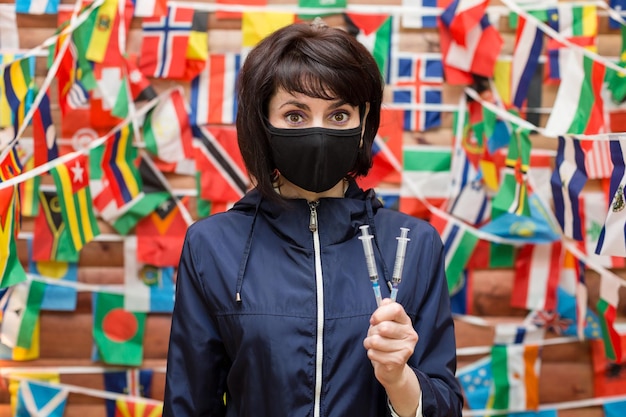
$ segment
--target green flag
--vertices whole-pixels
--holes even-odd
[[[5,296],[7,298],[2,319],[0,337],[1,343],[12,348],[18,347],[27,349],[31,347],[32,338],[36,327],[43,298],[46,286],[45,283],[34,281],[25,281],[11,287]]]
[[[17,256],[15,239],[16,207],[17,194],[15,191],[17,187],[8,187],[0,190],[0,288],[7,287],[26,280],[26,274]]]

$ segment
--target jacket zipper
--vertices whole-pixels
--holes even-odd
[[[324,304],[323,283],[320,244],[318,230],[317,208],[319,201],[309,202],[310,214],[310,218],[309,229],[313,234],[315,270],[317,305],[317,322],[316,345],[314,406],[314,417],[320,417],[320,409],[322,381],[323,345],[324,317]]]

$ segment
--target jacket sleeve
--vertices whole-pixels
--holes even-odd
[[[424,417],[456,417],[462,415],[463,398],[459,382],[455,377],[456,367],[456,343],[445,270],[443,246],[439,237],[433,229],[430,259],[422,259],[423,263],[417,278],[420,282],[420,288],[424,290],[422,301],[416,315],[414,322],[415,329],[419,337],[414,354],[409,363],[416,374],[420,383],[422,391],[422,412]]]
[[[206,266],[199,264],[193,252],[190,240],[193,240],[192,227],[187,234],[183,248],[177,276],[175,305],[172,318],[165,385],[163,417],[212,416],[225,416],[224,401],[227,359],[221,339],[209,308],[201,274],[197,271],[207,271]],[[207,262],[203,256],[201,262]]]

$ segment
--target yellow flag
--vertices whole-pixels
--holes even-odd
[[[242,15],[242,46],[245,48],[251,48],[268,35],[280,28],[292,24],[295,20],[295,14],[287,12],[244,12]]]
[[[115,20],[118,15],[118,0],[105,0],[103,4],[99,8],[96,17],[96,19],[89,43],[86,53],[86,59],[96,62],[103,63],[113,28]]]
[[[12,111],[8,101],[4,93],[0,93],[0,128],[4,128],[9,127],[13,125],[12,118]],[[0,70],[0,92],[6,92],[4,82],[4,71],[10,71],[10,66],[6,66],[3,70]],[[0,54],[0,63],[5,63],[13,61],[15,58],[15,54],[2,53],[4,54]]]

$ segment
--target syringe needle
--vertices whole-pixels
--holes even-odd
[[[377,304],[377,306],[380,306],[382,299],[380,288],[378,280],[378,275],[371,240],[374,237],[368,233],[368,225],[364,225],[360,227],[362,235],[358,237],[362,242],[369,276],[375,296]]]
[[[402,273],[405,259],[406,247],[407,243],[410,239],[407,236],[410,229],[401,227],[401,235],[397,239],[397,245],[396,256],[392,278],[392,289],[390,297],[392,301],[396,300],[398,289],[398,285],[400,284],[402,277]]]

